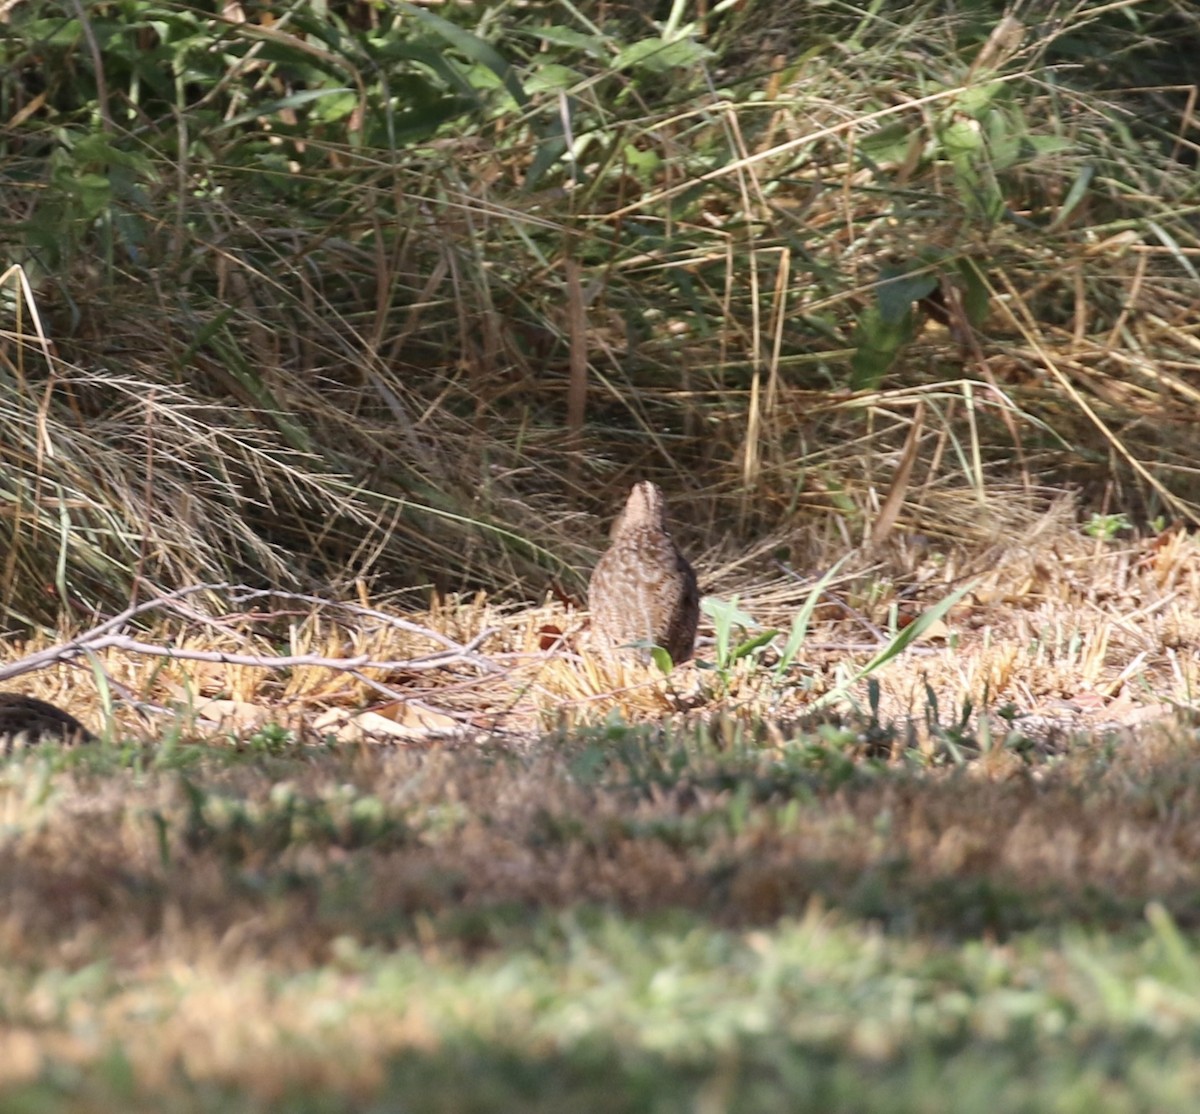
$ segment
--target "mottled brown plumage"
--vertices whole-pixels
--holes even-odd
[[[14,693],[0,693],[0,753],[6,754],[38,743],[44,739],[52,739],[65,744],[92,742],[95,738],[81,723],[68,713],[52,704],[36,698]]]
[[[596,565],[589,584],[588,596],[594,642],[601,648],[611,649],[643,640],[665,648],[677,664],[692,657],[699,611],[699,594],[695,573],[667,532],[663,492],[651,482],[639,482],[633,487],[624,508],[611,529],[611,544]]]

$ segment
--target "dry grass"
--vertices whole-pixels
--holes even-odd
[[[493,28],[528,80],[573,65],[567,98],[552,83],[522,107],[485,99],[453,140],[375,147],[301,104],[296,131],[266,101],[188,104],[155,117],[119,58],[105,54],[114,146],[127,144],[121,98],[137,104],[135,191],[82,213],[58,177],[16,179],[4,202],[14,241],[0,336],[0,604],[11,628],[38,633],[2,646],[6,662],[48,644],[58,615],[77,627],[167,586],[226,578],[311,590],[354,607],[283,599],[248,614],[217,594],[181,613],[150,614],[139,638],[189,652],[406,660],[438,647],[362,609],[403,616],[464,643],[488,633],[477,661],[438,671],[263,666],[103,651],[94,664],[117,699],[110,719],[80,662],[23,676],[14,687],[65,705],[110,739],[70,754],[47,748],[0,764],[0,1089],[36,1107],[258,1109],[295,1100],[307,1111],[398,1096],[415,1109],[556,1111],[751,1110],[756,1087],[826,1110],[1034,1110],[1043,1078],[1065,1109],[1186,1109],[1196,1091],[1191,1031],[1200,997],[1189,934],[1199,929],[1200,771],[1191,716],[1200,679],[1200,547],[1195,479],[1194,114],[1185,89],[1090,89],[1109,4],[1057,4],[1010,50],[969,18],[920,2],[879,15],[752,3],[734,6],[706,41],[720,56],[676,72],[678,99],[658,110],[663,75],[616,66],[615,52],[650,31],[618,24],[587,50]],[[667,678],[587,654],[579,591],[628,483],[657,479],[704,588],[782,633],[770,649],[722,662],[705,625],[696,663]],[[30,110],[9,149],[34,164],[59,147],[61,72],[87,96],[87,45],[37,34],[49,96],[35,103],[14,66],[4,92]],[[936,279],[892,365],[863,368],[887,267]],[[525,188],[539,133],[567,104],[584,147],[533,191]],[[281,69],[246,54],[212,88],[278,98],[293,30],[272,28]],[[968,594],[922,641],[860,681],[850,681],[918,613],[965,585]],[[780,645],[817,576],[848,554],[794,663],[776,671]],[[1120,6],[1122,65],[1165,26],[1139,2]],[[230,57],[258,47],[256,15],[218,28]],[[206,150],[203,173],[176,151],[181,127]],[[1178,7],[1166,29],[1194,43],[1195,13]],[[297,33],[300,68],[319,87],[318,56]],[[225,48],[176,60],[221,67]],[[83,145],[61,156],[97,178]],[[163,2],[180,25],[207,16]],[[295,165],[266,172],[260,152]]]
[[[978,958],[985,964],[958,996],[994,1036],[1024,1032],[1014,1003],[1046,986],[1047,1004],[1095,994],[1085,958],[1002,945],[1064,924],[1138,936],[1148,900],[1187,932],[1200,925],[1194,897],[1200,881],[1200,776],[1191,729],[1180,722],[1120,745],[1082,742],[1056,763],[1036,765],[1000,749],[962,769],[854,761],[855,730],[791,728],[759,734],[727,720],[705,732],[599,730],[518,755],[502,747],[289,749],[281,753],[182,747],[132,756],[101,747],[69,757],[33,754],[0,769],[0,944],[7,958],[0,991],[7,1019],[0,1090],[72,1074],[85,1095],[119,1083],[130,1103],[217,1086],[255,1106],[304,1091],[366,1100],[386,1089],[398,1058],[428,1059],[429,1087],[465,1087],[473,1101],[511,1071],[492,1058],[533,1057],[539,1090],[591,1040],[641,1056],[712,1000],[703,1031],[755,1032],[740,995],[762,1008],[763,980],[786,965],[805,987],[840,978],[856,1002],[852,1016],[814,1002],[815,1014],[779,1014],[797,1040],[825,1042],[886,1065],[924,1031],[889,1014],[889,977],[946,986],[954,939],[997,938]],[[455,1080],[462,1039],[482,1057],[475,1089]],[[1119,1024],[1114,965],[1092,1024]],[[684,1063],[715,1043],[732,1055],[724,1037],[679,1044]],[[664,971],[690,988],[656,1005]],[[859,920],[887,928],[896,941],[856,935]],[[653,945],[630,926],[664,924]],[[810,911],[799,941],[789,918]],[[615,919],[589,928],[590,909]],[[928,1023],[945,1040],[948,1017]]]
[[[1125,746],[1083,742],[1051,769],[1032,769],[1016,755],[998,751],[967,767],[930,772],[854,764],[854,730],[787,728],[775,740],[727,724],[699,742],[685,731],[609,732],[519,758],[491,748],[420,753],[376,749],[237,760],[184,751],[134,772],[81,760],[51,777],[36,759],[4,770],[3,944],[12,963],[75,966],[104,954],[119,965],[133,964],[152,943],[169,954],[217,951],[230,963],[253,959],[296,969],[324,962],[341,935],[374,945],[419,938],[453,948],[497,945],[507,931],[505,910],[563,910],[593,904],[639,918],[684,909],[727,927],[765,926],[819,898],[833,906],[912,930],[1007,932],[1064,919],[1136,925],[1147,900],[1159,900],[1191,927],[1200,843],[1199,781],[1188,728],[1176,722]]]
[[[661,74],[614,70],[612,51],[648,27],[619,13],[592,55],[494,24],[486,28],[530,82],[570,66],[574,134],[590,137],[579,166],[565,160],[534,194],[523,188],[544,122],[561,118],[554,85],[520,109],[491,100],[450,139],[389,148],[350,142],[315,109],[296,125],[234,105],[199,105],[188,127],[209,153],[203,174],[177,160],[178,110],[137,122],[141,200],[64,221],[53,272],[22,242],[31,289],[10,280],[0,366],[7,467],[17,480],[5,497],[0,603],[24,627],[123,605],[138,578],[162,588],[195,579],[331,586],[343,593],[365,571],[391,586],[484,587],[508,600],[579,588],[603,535],[598,527],[635,479],[654,478],[669,492],[691,550],[725,548],[729,561],[782,543],[805,570],[838,538],[847,547],[872,536],[894,491],[895,530],[978,544],[977,515],[953,513],[991,486],[1080,485],[1087,508],[1196,522],[1192,445],[1196,417],[1192,123],[1185,89],[1113,91],[1111,75],[1075,65],[1119,33],[1124,65],[1163,52],[1157,33],[1192,42],[1195,13],[1171,21],[1125,4],[1142,33],[1132,40],[1106,4],[1058,4],[997,51],[986,15],[916,3],[868,18],[793,4],[748,4],[697,30],[718,56],[680,70],[660,110]],[[887,374],[855,371],[887,268],[935,278]],[[105,221],[128,222],[141,236],[136,257],[114,262],[96,241]],[[12,227],[37,229],[56,194],[13,188]],[[55,143],[50,107],[27,122],[30,159]],[[60,71],[89,73],[94,60],[82,40],[57,46]],[[294,162],[286,188],[254,160],[265,145]],[[240,50],[260,47],[253,20],[218,28]],[[119,103],[118,80],[126,62],[109,58],[110,96]],[[962,303],[976,298],[989,309],[968,328]],[[577,35],[590,17],[554,12]],[[54,346],[41,345],[30,319],[38,313]],[[245,81],[214,73],[216,87],[244,90]],[[196,53],[190,64],[212,65],[220,50]],[[27,94],[14,67],[15,103]]]
[[[31,960],[56,938],[66,961],[78,936],[103,940],[114,955],[134,955],[168,908],[212,946],[233,932],[248,954],[291,953],[313,962],[341,931],[391,934],[418,912],[436,919],[495,905],[609,904],[632,914],[683,906],[730,924],[764,923],[819,896],[852,905],[865,879],[902,862],[906,880],[893,902],[920,920],[922,888],[962,875],[1032,890],[1036,918],[1097,888],[1128,910],[1152,896],[1181,904],[1194,881],[1190,762],[1184,726],[1119,735],[1120,742],[1064,746],[1069,731],[1127,726],[1195,704],[1200,544],[1180,531],[1141,543],[1103,542],[1080,534],[1067,507],[1021,524],[1022,544],[938,555],[929,547],[903,576],[895,555],[843,578],[792,671],[774,680],[767,657],[738,664],[720,687],[717,671],[683,667],[666,680],[641,667],[606,664],[566,648],[538,649],[552,627],[576,636],[583,619],[555,604],[524,610],[492,607],[483,597],[412,616],[462,640],[495,627],[483,650],[501,669],[494,675],[467,668],[407,676],[374,675],[405,699],[385,703],[360,679],[314,665],[287,672],[110,654],[102,663],[117,687],[148,705],[221,697],[220,711],[244,713],[197,802],[185,782],[218,751],[182,745],[207,729],[186,712],[141,721],[122,706],[114,732],[146,742],[150,774],[83,766],[59,778],[48,803],[37,759],[10,768],[5,802],[8,945]],[[912,585],[929,602],[960,577],[973,576],[973,591],[934,637],[879,670],[878,720],[853,711],[870,703],[864,683],[814,735],[813,702],[876,651],[871,637]],[[356,630],[327,611],[289,618],[289,651],[400,658],[427,650],[420,637],[365,622]],[[385,718],[410,728],[398,750],[374,740],[328,752],[313,721],[333,707],[352,711],[374,700]],[[279,642],[278,615],[261,630],[245,617],[224,635],[175,629],[174,645],[269,653]],[[273,898],[273,917],[247,936],[258,894],[230,888],[230,865],[240,872],[311,880]],[[360,894],[342,918],[315,916],[309,887],[322,888],[350,853]],[[88,716],[88,685],[47,670],[23,688]],[[743,580],[741,606],[769,618],[786,618],[778,582],[758,597]],[[749,793],[758,819],[742,830],[728,818],[737,794]],[[848,787],[819,789],[830,769],[842,768]],[[266,727],[273,722],[295,728],[302,747]],[[1157,778],[1179,779],[1152,808]],[[613,771],[590,784],[587,768]]]
[[[330,663],[277,669],[216,661],[164,660],[117,649],[96,659],[119,699],[116,732],[153,740],[172,734],[207,735],[219,724],[244,734],[275,722],[312,740],[333,729],[345,740],[366,731],[412,744],[425,739],[495,736],[528,741],[547,731],[600,722],[615,711],[628,723],[683,712],[788,719],[825,705],[863,709],[869,700],[865,683],[845,687],[847,680],[890,642],[891,632],[960,586],[970,587],[964,599],[913,648],[874,671],[876,710],[885,723],[914,719],[925,727],[951,727],[968,707],[977,713],[958,729],[977,738],[987,712],[992,734],[1005,728],[993,715],[1001,710],[1017,730],[1042,739],[1053,726],[1090,728],[1137,724],[1173,708],[1194,708],[1199,678],[1194,647],[1200,639],[1200,541],[1178,528],[1145,539],[1095,538],[1080,529],[1070,500],[1046,505],[1000,490],[961,508],[982,544],[971,546],[918,537],[852,556],[816,609],[814,623],[795,663],[781,673],[774,667],[791,622],[813,584],[768,549],[749,567],[717,551],[692,553],[705,592],[733,599],[763,627],[781,631],[772,646],[737,663],[719,663],[710,620],[702,620],[698,661],[665,679],[654,670],[595,658],[587,648],[586,611],[552,598],[533,608],[496,604],[485,596],[437,598],[431,610],[405,609],[403,599],[371,599],[363,589],[356,604],[321,606],[282,598],[270,609],[223,611],[219,592],[204,604],[211,616],[189,621],[163,614],[141,638],[179,651],[262,656],[311,654]],[[377,661],[404,661],[441,648],[429,638],[387,623],[388,612],[463,643],[487,634],[479,649],[490,671],[468,663],[432,671],[333,668],[360,654]],[[102,723],[91,682],[59,670],[21,684],[23,691],[65,704],[95,727]],[[6,646],[9,661],[46,646],[45,639]],[[842,555],[832,546],[815,556],[820,568]],[[365,707],[380,718],[352,720]],[[733,644],[758,631],[734,632]]]
[[[192,693],[256,715],[220,736],[189,714],[146,722],[120,704],[114,731],[132,743],[27,753],[0,766],[0,1001],[6,1012],[0,1092],[91,1106],[261,1109],[309,1095],[334,1104],[454,1091],[463,1110],[563,1093],[582,1111],[638,1110],[614,1102],[611,1083],[646,1070],[669,1092],[709,1079],[714,1055],[736,1064],[737,1093],[799,1059],[806,1071],[899,1072],[872,1107],[857,1082],[849,1109],[893,1109],[895,1085],[927,1093],[903,1065],[915,1046],[944,1049],[950,1032],[965,1056],[986,1031],[993,1088],[1060,1086],[1053,1064],[1130,1023],[1158,1025],[1157,988],[1186,1010],[1174,973],[1144,966],[1147,902],[1166,957],[1179,951],[1173,933],[1200,930],[1200,772],[1190,718],[1069,742],[1046,729],[960,715],[961,704],[1046,711],[1076,728],[1190,700],[1200,549],[1178,530],[1144,543],[1099,542],[1080,533],[1066,505],[1035,515],[1020,501],[996,518],[1001,538],[985,549],[888,551],[842,577],[791,673],[773,683],[767,658],[729,673],[682,668],[669,681],[541,643],[557,628],[576,641],[583,618],[554,602],[531,610],[495,606],[482,596],[407,615],[462,641],[495,626],[482,651],[501,669],[374,677],[423,705],[465,717],[422,729],[415,705],[377,706],[413,731],[403,744],[321,742],[319,716],[379,699],[362,680],[316,665],[284,672],[106,653],[102,664],[116,684],[150,704]],[[181,647],[399,657],[427,652],[429,640],[340,610],[281,607],[263,616],[160,624],[159,637]],[[929,602],[966,574],[975,587],[939,635],[879,671],[881,723],[849,710],[812,715],[813,701],[873,650],[837,651],[838,642],[869,643],[893,603]],[[782,574],[764,585],[703,558],[700,566],[753,613],[784,621],[796,582]],[[88,714],[92,686],[64,666],[25,677],[20,687]],[[1068,1010],[1067,1042],[1043,1034],[1026,1047],[1028,1018]],[[930,1000],[914,1017],[894,1012],[899,984]],[[763,998],[784,972],[801,997]],[[962,1111],[974,1085],[941,1076]],[[765,999],[776,1043],[760,1041]],[[1085,949],[1079,931],[1111,934]],[[291,723],[296,738],[263,724]]]

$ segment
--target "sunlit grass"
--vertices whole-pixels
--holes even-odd
[[[679,736],[595,739],[523,759],[473,751],[429,756],[332,754],[250,762],[212,749],[193,767],[138,770],[102,761],[104,751],[63,764],[29,755],[0,770],[0,857],[4,864],[1,1089],[7,1102],[76,1110],[119,1101],[123,1109],[344,1109],[346,1104],[404,1101],[429,1109],[685,1110],[694,1101],[727,1111],[788,1109],[800,1096],[831,1110],[1005,1111],[1085,1101],[1102,1112],[1172,1101],[1196,1083],[1191,1034],[1200,1012],[1200,962],[1188,926],[1195,921],[1198,766],[1183,732],[1123,753],[1093,743],[1038,777],[831,767],[817,739],[731,750]]]

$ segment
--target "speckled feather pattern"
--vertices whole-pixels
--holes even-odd
[[[0,753],[9,753],[48,739],[67,744],[93,742],[95,737],[76,719],[65,711],[46,701],[15,693],[0,693]]]
[[[699,612],[699,593],[695,574],[667,531],[664,500],[661,490],[651,482],[635,483],[623,510],[613,525],[610,546],[599,560],[590,580],[588,593],[593,639],[600,648],[611,649],[637,641],[648,641],[664,647],[676,664],[692,657]]]

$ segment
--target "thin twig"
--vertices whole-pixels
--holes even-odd
[[[224,584],[192,585],[131,606],[71,640],[31,654],[0,669],[0,682],[79,656],[112,649],[173,660],[197,661],[275,669],[316,666],[343,671],[374,669],[389,671],[429,671],[466,663],[489,673],[503,672],[497,664],[477,653],[478,647],[496,632],[496,628],[488,628],[462,644],[420,625],[360,607],[310,596],[256,590]],[[158,608],[176,609],[180,600],[205,591],[231,591],[239,595],[239,602],[266,596],[284,596],[317,604],[343,607],[357,613],[367,613],[402,630],[424,636],[445,647],[439,651],[409,659],[377,660],[365,654],[347,658],[333,658],[310,654],[277,656],[185,649],[146,642],[119,632],[132,618]],[[203,618],[190,609],[185,609],[192,618]]]

